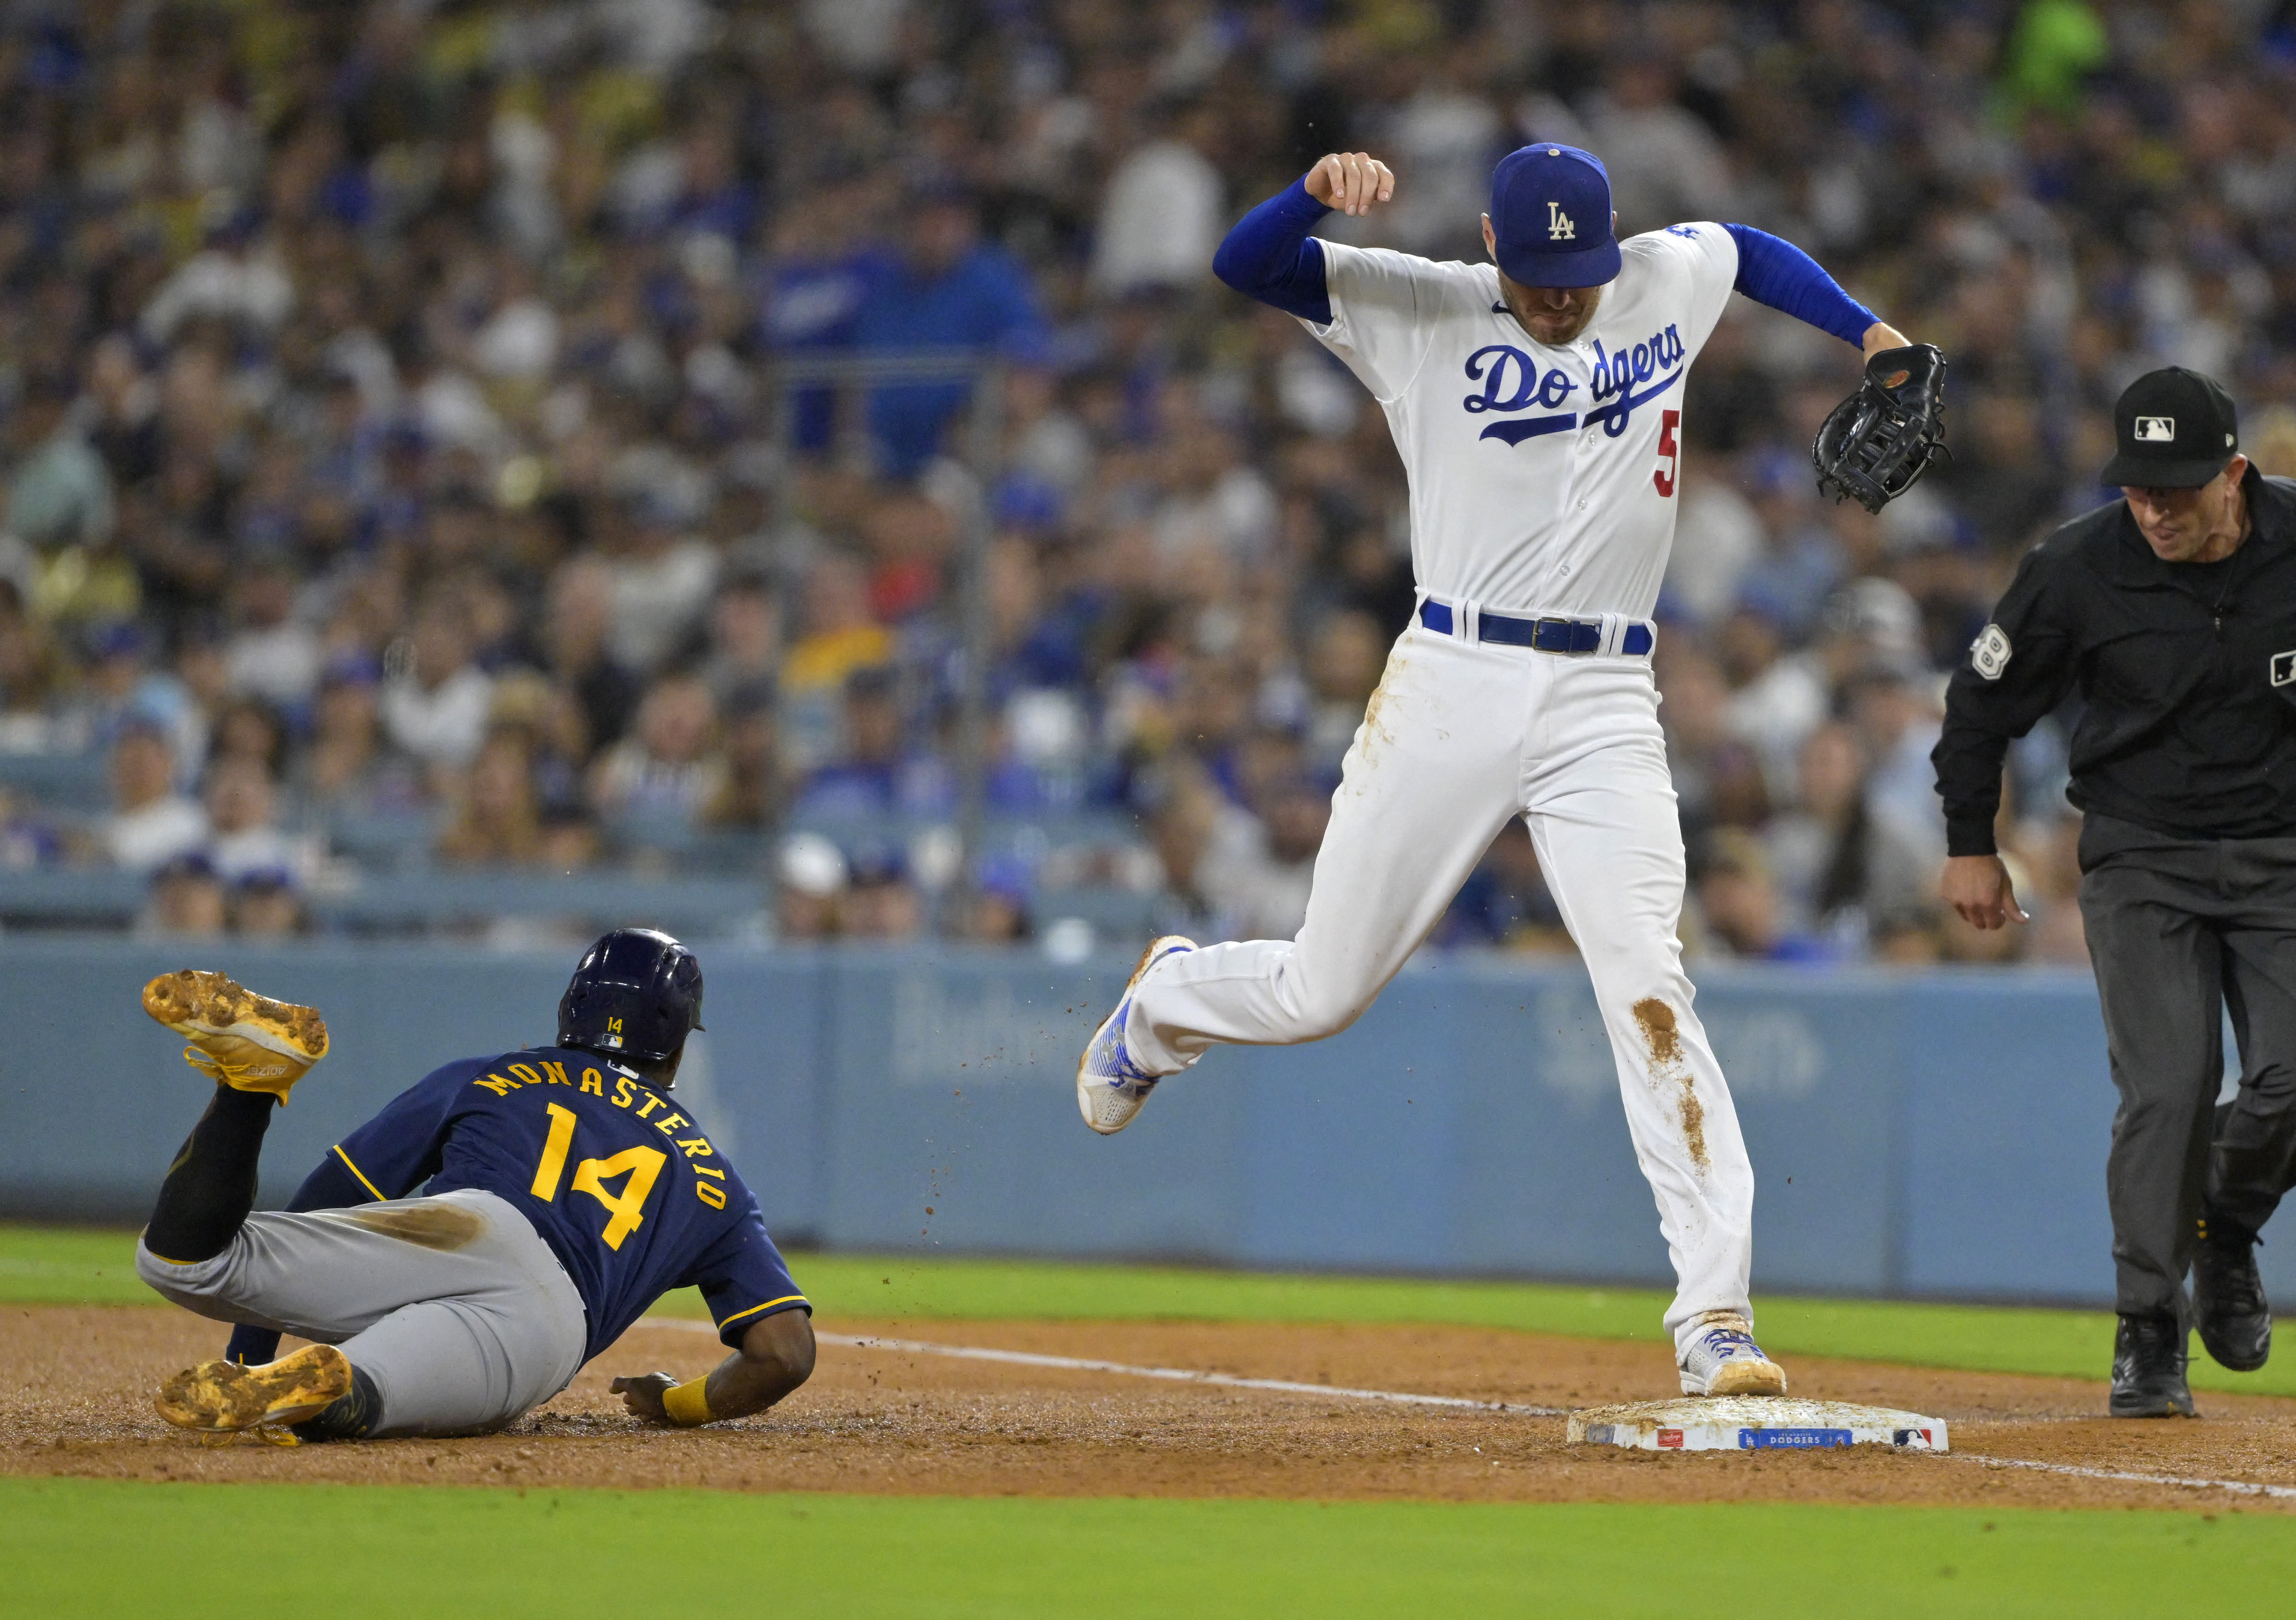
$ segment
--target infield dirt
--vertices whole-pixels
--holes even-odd
[[[1789,1364],[1795,1394],[1916,1410],[1952,1424],[1953,1455],[1882,1452],[1658,1454],[1565,1444],[1563,1419],[1144,1380],[1124,1375],[1018,1367],[876,1348],[824,1345],[814,1380],[783,1407],[758,1419],[678,1433],[634,1425],[606,1389],[614,1372],[702,1372],[724,1353],[708,1333],[641,1324],[547,1406],[496,1436],[280,1448],[247,1439],[215,1446],[167,1427],[151,1404],[161,1377],[220,1349],[223,1329],[177,1312],[144,1307],[11,1307],[0,1313],[0,1472],[105,1477],[488,1484],[523,1489],[609,1486],[897,1493],[1620,1501],[1757,1501],[2177,1509],[2203,1513],[2296,1511],[2296,1502],[2227,1493],[1985,1467],[1984,1457],[2296,1487],[2296,1399],[2202,1394],[2202,1420],[2130,1422],[2102,1418],[2103,1384],[1800,1359]],[[1561,1408],[1667,1397],[1677,1392],[1662,1347],[1474,1328],[1178,1323],[840,1321],[821,1323],[841,1332]]]

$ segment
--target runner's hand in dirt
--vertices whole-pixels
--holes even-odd
[[[756,1321],[744,1334],[741,1348],[709,1374],[706,1385],[708,1422],[739,1418],[765,1410],[800,1386],[812,1373],[816,1348],[808,1313],[801,1309],[781,1312]],[[610,1393],[622,1395],[627,1411],[639,1419],[667,1425],[675,1422],[664,1406],[663,1395],[681,1381],[665,1371],[616,1377],[611,1383]]]
[[[626,1409],[633,1417],[666,1425],[670,1421],[662,1405],[662,1394],[681,1381],[667,1372],[656,1372],[637,1377],[616,1377],[611,1383],[610,1393],[623,1395]]]

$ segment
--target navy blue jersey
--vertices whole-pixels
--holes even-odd
[[[809,1306],[768,1235],[752,1193],[673,1096],[652,1090],[633,1073],[594,1054],[563,1048],[536,1048],[448,1064],[426,1076],[335,1147],[332,1155],[377,1199],[474,1188],[494,1194],[519,1208],[559,1257],[588,1308],[587,1358],[609,1345],[663,1293],[685,1286],[699,1287],[729,1347],[764,1315]]]

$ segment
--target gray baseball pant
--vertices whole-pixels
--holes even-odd
[[[2091,811],[2082,829],[2080,904],[2103,1006],[2112,1076],[2120,1096],[2106,1169],[2120,1312],[2190,1314],[2184,1283],[2202,1213],[2257,1231],[2273,1213],[2296,1165],[2296,837],[2223,840],[2175,837]],[[2220,1110],[2216,1103],[2224,1071],[2221,1027],[2228,1011],[2242,1062],[2238,1096]]]
[[[306,1213],[259,1212],[250,1214],[228,1247],[209,1260],[184,1264],[154,1254],[138,1239],[137,1274],[167,1299],[210,1320],[276,1329],[338,1347],[374,1381],[383,1410],[373,1437],[484,1432],[502,1427],[565,1388],[584,1361],[587,1318],[581,1298],[556,1257],[522,1213],[495,1194],[465,1188],[433,1196]]]

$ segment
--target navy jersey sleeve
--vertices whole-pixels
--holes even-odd
[[[438,1172],[450,1112],[460,1100],[472,1073],[484,1065],[462,1061],[434,1071],[337,1144],[329,1155],[331,1164],[314,1172],[314,1180],[340,1166],[376,1201],[406,1196]]]
[[[681,1282],[699,1287],[719,1329],[722,1343],[735,1349],[753,1322],[783,1311],[801,1308],[811,1313],[811,1304],[794,1282],[783,1259],[771,1239],[752,1197],[742,1219],[726,1229],[701,1257]]]

